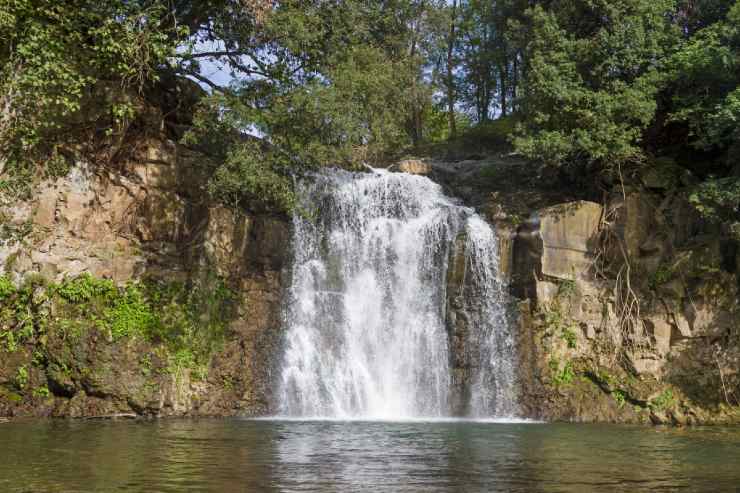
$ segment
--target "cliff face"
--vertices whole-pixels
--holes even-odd
[[[523,306],[522,351],[536,355],[527,364],[524,400],[532,414],[551,418],[589,421],[670,422],[678,424],[737,421],[740,390],[740,304],[738,296],[737,253],[735,245],[692,214],[691,208],[681,197],[643,190],[630,191],[607,198],[605,207],[592,202],[573,202],[537,211],[527,226],[520,228],[514,247],[515,292],[529,301]]]
[[[502,157],[452,163],[433,161],[412,166],[444,184],[454,194],[485,213],[498,228],[503,276],[508,277],[512,298],[519,301],[519,369],[520,403],[526,416],[552,420],[675,423],[727,423],[740,421],[740,277],[740,257],[737,242],[721,236],[719,227],[708,224],[693,210],[679,186],[680,179],[657,182],[646,175],[631,188],[617,187],[598,202],[577,198],[592,198],[588,193],[559,185],[556,176],[536,176],[537,170],[512,158]]]
[[[269,400],[271,352],[277,348],[282,270],[287,255],[289,226],[285,219],[235,212],[207,202],[205,191],[204,158],[162,137],[138,139],[130,158],[112,168],[77,162],[65,177],[42,183],[33,200],[1,206],[3,237],[0,246],[0,265],[6,280],[23,288],[8,288],[0,322],[0,415],[100,416],[132,413],[157,416],[254,414],[266,412]],[[192,328],[184,319],[200,320],[209,327],[220,327],[222,333],[200,337],[214,346],[199,353],[206,356],[201,365],[192,364],[190,354],[166,342],[186,340],[187,334],[166,332],[173,327]],[[148,336],[126,332],[126,317],[147,316],[156,309],[168,314]],[[194,293],[205,299],[222,284],[229,294],[228,306],[214,306],[214,318],[223,319],[223,328],[197,311],[205,306]],[[150,295],[150,307],[133,305],[144,286],[155,286],[161,293],[179,292],[176,296]],[[122,293],[108,290],[105,295],[94,294],[104,277],[131,289]],[[84,273],[90,274],[75,286],[63,283]],[[167,310],[156,306],[156,299],[167,300]]]
[[[280,301],[289,249],[289,223],[283,218],[237,212],[208,202],[205,191],[204,157],[161,137],[139,138],[128,159],[112,168],[77,162],[64,177],[42,183],[32,200],[1,204],[0,242],[0,416],[253,415],[269,412],[281,320]],[[680,193],[655,185],[617,191],[599,202],[585,200],[572,190],[560,191],[550,177],[533,177],[525,163],[506,158],[453,163],[408,162],[397,165],[401,171],[427,174],[480,210],[498,227],[501,275],[508,280],[519,323],[518,370],[521,409],[527,416],[555,420],[678,423],[724,423],[740,421],[740,315],[738,288],[740,253],[736,245],[698,217]],[[466,288],[462,248],[456,248],[448,279],[448,323],[453,345],[464,345],[471,290]],[[147,335],[127,332],[126,318],[159,315]],[[453,360],[457,386],[464,394],[471,369],[469,360]],[[176,344],[177,340],[207,347],[194,356]],[[146,292],[149,307],[136,305],[139,291]],[[110,291],[102,278],[128,288]],[[229,295],[218,299],[209,295],[223,290]],[[466,402],[465,395],[454,395],[455,402]],[[191,336],[199,326],[206,334]]]

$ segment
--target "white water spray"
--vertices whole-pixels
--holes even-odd
[[[466,259],[474,288],[483,298],[471,313],[471,345],[477,365],[471,383],[470,414],[477,417],[513,415],[513,345],[505,315],[504,294],[497,276],[498,262],[495,232],[470,209],[462,207],[443,195],[439,186],[424,177],[383,171],[356,173],[335,171],[330,175],[317,175],[299,185],[300,206],[294,218],[292,279],[287,299],[285,345],[278,392],[278,405],[281,416],[338,418],[395,419],[450,416],[451,410],[451,348],[445,322],[446,278],[449,259],[458,234],[466,233]]]

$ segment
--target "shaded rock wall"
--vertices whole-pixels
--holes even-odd
[[[528,414],[542,418],[584,421],[657,422],[729,422],[737,420],[740,391],[740,316],[735,251],[700,219],[691,215],[685,201],[677,196],[666,199],[646,191],[634,192],[609,198],[603,211],[599,203],[573,202],[537,211],[522,228],[513,245],[515,262],[512,286],[515,293],[529,301],[522,306],[521,326],[523,402]]]

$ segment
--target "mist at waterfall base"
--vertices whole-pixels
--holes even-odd
[[[496,232],[471,209],[443,195],[441,187],[423,176],[375,170],[370,173],[333,172],[314,176],[298,184],[299,204],[293,220],[293,259],[290,286],[286,295],[284,350],[280,367],[276,406],[279,417],[304,419],[425,420],[455,417],[509,420],[517,416],[514,364],[515,350],[513,333],[507,315],[507,296],[499,276]],[[463,279],[459,283],[449,282],[454,258],[464,258]],[[461,328],[452,322],[451,304],[464,313],[466,324]]]

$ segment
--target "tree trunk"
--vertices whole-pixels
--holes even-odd
[[[422,136],[422,120],[420,99],[419,94],[418,84],[421,73],[414,77],[412,90],[413,92],[411,114],[411,137],[413,146],[418,147],[421,142]],[[419,3],[419,8],[417,15],[416,23],[413,28],[411,44],[409,52],[412,61],[416,55],[421,25],[421,19],[426,6],[424,0]]]
[[[512,80],[511,88],[512,86],[512,112],[516,112],[516,106],[518,99],[517,95],[518,79],[518,72],[519,68],[518,63],[518,53],[515,53],[513,59]]]
[[[500,79],[500,97],[501,117],[507,117],[507,81],[508,75],[507,71],[508,67],[506,62],[502,63],[504,64],[499,65]]]
[[[448,112],[449,136],[453,139],[457,137],[457,133],[454,109],[455,98],[454,77],[454,58],[454,47],[456,43],[456,27],[457,5],[457,0],[453,0],[451,11],[450,25],[447,52],[447,70],[446,77]]]

